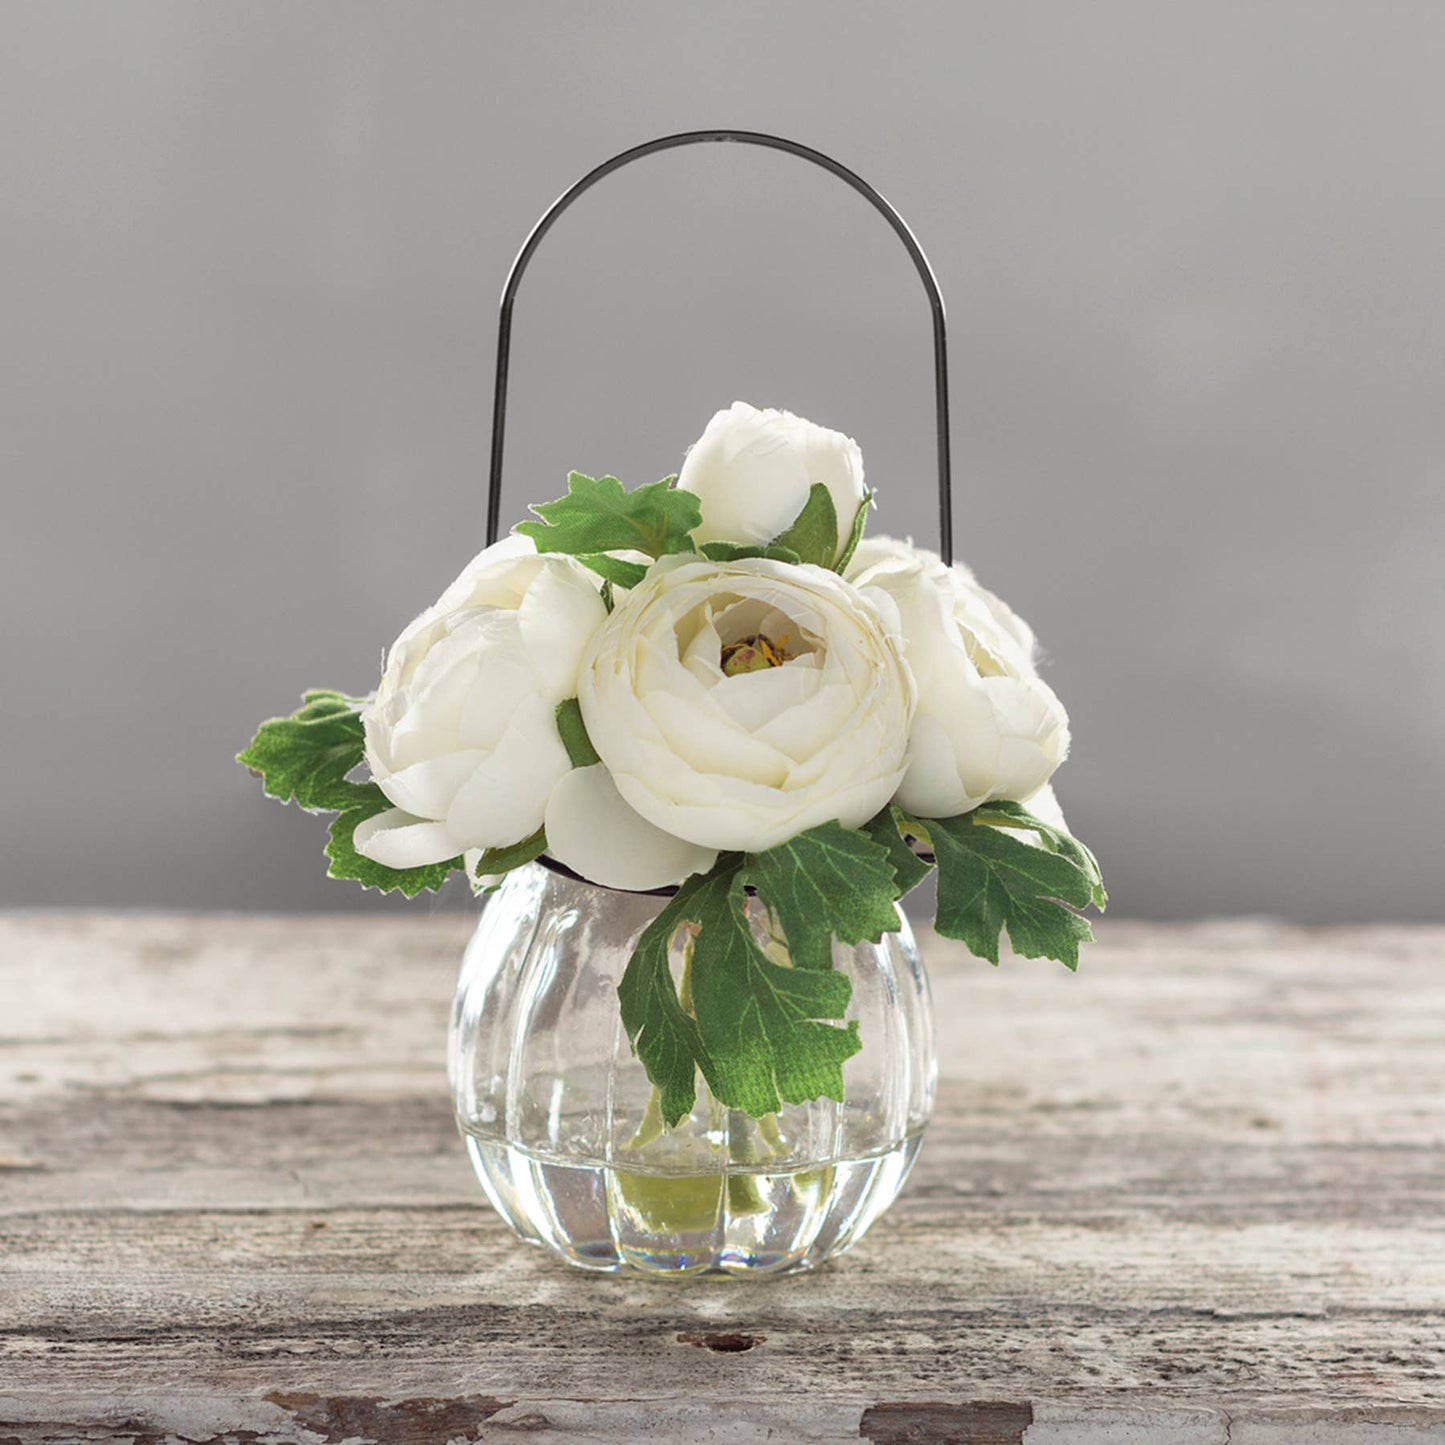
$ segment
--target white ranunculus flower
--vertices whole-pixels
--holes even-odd
[[[698,543],[721,541],[743,544],[767,543],[788,529],[802,510],[815,483],[827,486],[836,512],[839,537],[835,561],[849,541],[858,510],[866,498],[861,450],[853,439],[782,410],[760,410],[740,401],[730,408],[715,414],[684,460],[676,486],[698,496],[703,523],[692,534]]]
[[[898,794],[899,803],[917,816],[952,817],[995,799],[1023,801],[1038,793],[1069,752],[1069,734],[1066,710],[1035,669],[1033,632],[1004,602],[979,585],[965,566],[945,567],[937,555],[888,537],[863,540],[846,573],[856,586],[882,589],[896,602],[919,695],[910,741],[910,762]]]
[[[588,645],[577,693],[590,738],[622,800],[653,827],[704,850],[762,851],[826,820],[857,826],[873,816],[894,794],[904,773],[915,689],[896,632],[896,611],[886,596],[855,588],[827,570],[754,559],[722,564],[679,557],[663,559],[622,601]],[[621,837],[574,827],[569,834],[593,856],[562,858],[579,872],[595,878]],[[564,797],[559,791],[548,814],[548,837],[563,830]]]
[[[549,795],[571,765],[554,722],[557,703],[574,695],[583,650],[606,615],[595,578],[571,558],[537,554],[531,541],[513,536],[481,552],[433,606],[406,628],[390,650],[377,694],[364,711],[367,761],[373,777],[395,807],[356,827],[356,850],[389,867],[410,867],[442,861],[469,850],[510,845],[541,828]]]

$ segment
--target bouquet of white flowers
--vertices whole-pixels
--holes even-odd
[[[899,927],[898,900],[938,866],[936,929],[996,964],[1003,930],[1017,953],[1076,965],[1079,943],[1092,935],[1079,910],[1106,903],[1096,860],[1066,829],[1048,782],[1069,749],[1066,711],[1038,673],[1031,629],[967,570],[901,540],[864,537],[871,500],[856,443],[789,413],[736,404],[713,418],[675,476],[628,491],[614,478],[571,474],[567,493],[484,552],[393,643],[374,696],[311,691],[293,716],[266,722],[238,760],[262,776],[267,794],[336,816],[327,847],[331,876],[414,895],[461,869],[478,891],[535,859],[619,891],[675,890],[640,940],[618,989],[623,1022],[670,1126],[691,1110],[699,1069],[719,1102],[760,1118],[785,1103],[842,1096],[842,1064],[860,1047],[856,1024],[843,1025],[850,984],[834,967],[833,947],[877,939]],[[674,980],[668,954],[685,930],[688,977]]]

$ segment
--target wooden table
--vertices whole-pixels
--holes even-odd
[[[0,1441],[724,1441],[1023,1442],[1033,1445],[1412,1445],[1445,1437],[1445,929],[1368,928],[1309,931],[1250,922],[1168,927],[1106,922],[1078,977],[1053,964],[1010,961],[996,971],[927,936],[942,1042],[939,1110],[907,1193],[857,1250],[815,1275],[762,1283],[653,1284],[576,1274],[513,1240],[483,1202],[453,1128],[443,1074],[445,1016],[467,918],[419,910],[400,920],[18,915],[0,919]]]

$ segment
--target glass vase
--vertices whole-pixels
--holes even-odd
[[[605,890],[540,862],[514,870],[487,900],[460,971],[449,1038],[449,1070],[457,1120],[489,1202],[519,1236],[579,1268],[667,1277],[769,1275],[812,1267],[854,1245],[897,1196],[915,1159],[934,1098],[936,1077],[929,989],[906,919],[879,944],[835,948],[835,965],[853,981],[847,1018],[859,1020],[862,1049],[843,1065],[845,1098],[789,1105],[759,1120],[715,1101],[699,1076],[696,1107],[673,1128],[665,1128],[653,1089],[621,1023],[617,987],[638,937],[667,901],[663,896]],[[764,938],[762,908],[750,899],[754,929]]]

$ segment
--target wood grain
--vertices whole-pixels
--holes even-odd
[[[663,1285],[577,1275],[514,1241],[483,1203],[453,1129],[442,1068],[447,1007],[467,919],[419,912],[412,920],[15,915],[0,919],[0,1441],[818,1441],[1180,1445],[1408,1445],[1445,1438],[1445,929],[1370,928],[1305,931],[1251,922],[1168,927],[1106,922],[1078,977],[1052,964],[1012,960],[996,971],[926,937],[942,1040],[940,1108],[907,1193],[855,1252],[815,1275],[772,1282]]]

